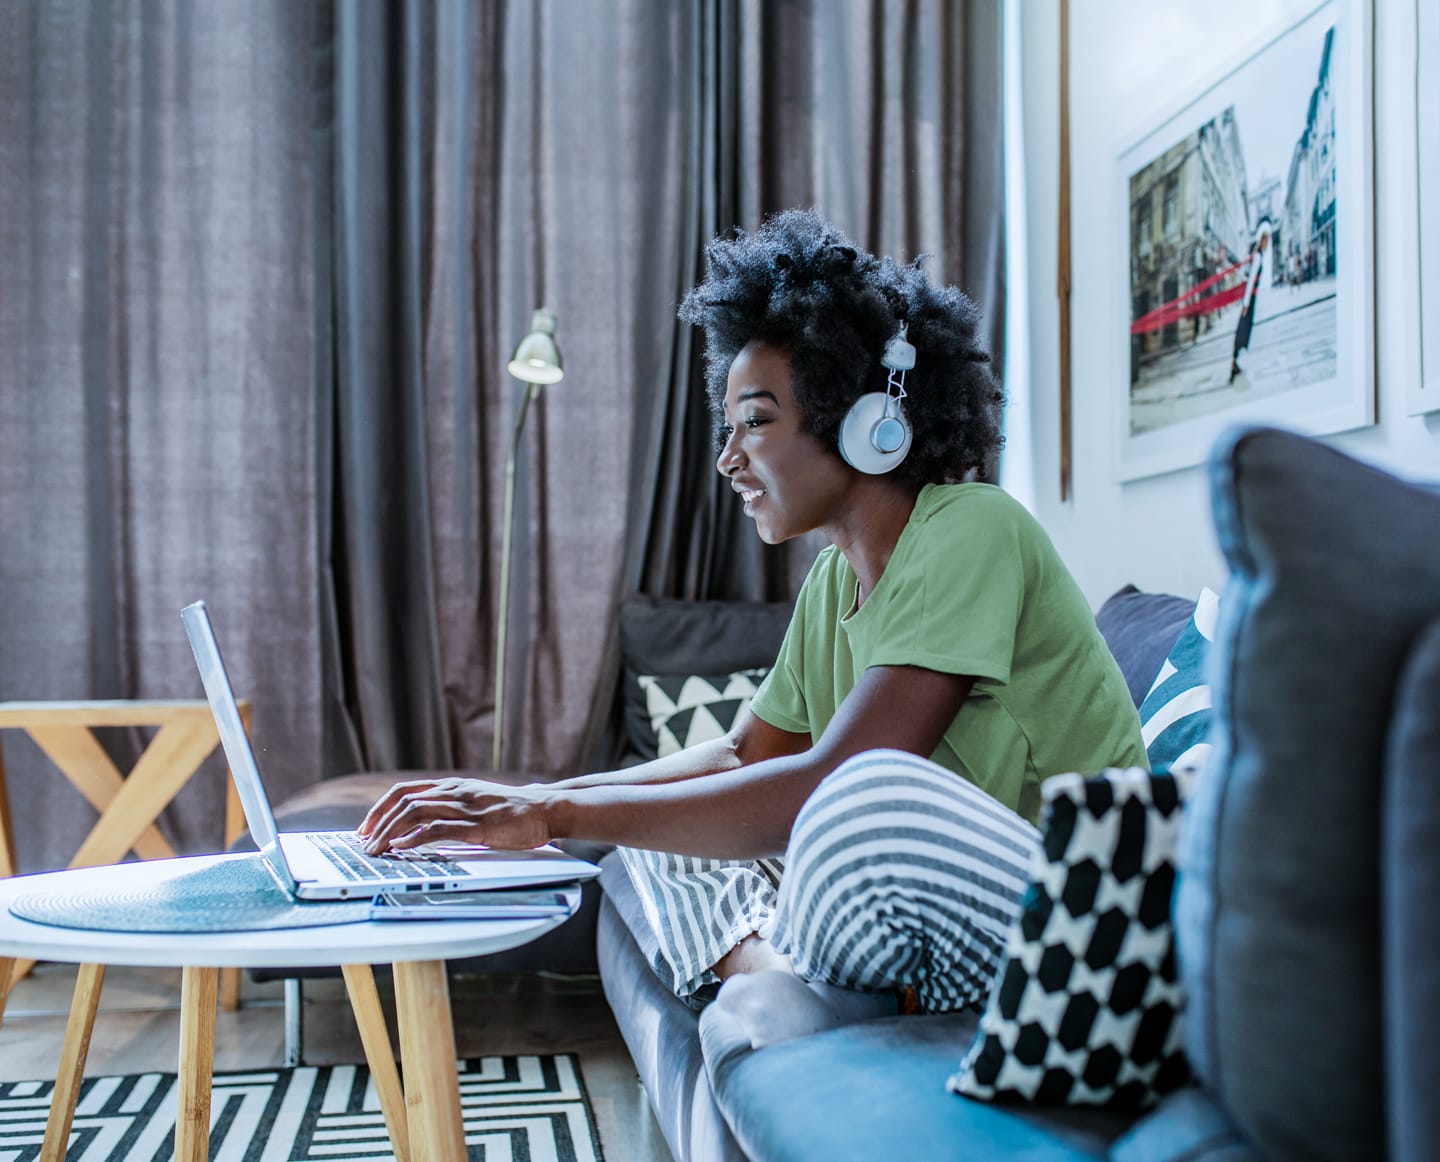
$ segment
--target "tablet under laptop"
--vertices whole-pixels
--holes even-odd
[[[374,897],[382,893],[472,891],[575,882],[599,875],[599,867],[549,846],[529,851],[504,851],[464,847],[461,855],[447,858],[442,849],[421,849],[420,853],[391,857],[367,856],[354,832],[279,833],[268,798],[220,653],[204,601],[183,608],[182,617],[252,836],[273,873],[299,900],[333,900]]]

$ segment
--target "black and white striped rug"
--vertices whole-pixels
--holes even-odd
[[[380,1162],[393,1158],[375,1091],[363,1066],[346,1065],[214,1074],[209,1158],[216,1162]],[[471,1162],[529,1159],[539,1162],[602,1162],[601,1149],[575,1056],[567,1055],[484,1057],[458,1065],[465,1134]],[[66,1162],[168,1162],[173,1156],[176,1075],[151,1073],[85,1079],[77,1106]],[[0,1082],[0,1162],[29,1162],[38,1157],[54,1082],[48,1082]]]

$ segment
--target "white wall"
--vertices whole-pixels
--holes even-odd
[[[1197,467],[1121,484],[1114,479],[1112,464],[1113,395],[1128,383],[1128,368],[1115,366],[1109,273],[1117,240],[1109,237],[1117,155],[1136,135],[1164,117],[1173,101],[1216,75],[1261,31],[1313,10],[1314,0],[1072,0],[1070,12],[1072,268],[1072,487],[1069,501],[1059,501],[1058,322],[1056,283],[1058,140],[1058,0],[1023,0],[1020,12],[1025,163],[1027,174],[1027,251],[1034,507],[1094,606],[1128,580],[1145,589],[1192,595],[1203,585],[1221,589],[1227,573],[1212,533],[1203,468]],[[1377,426],[1325,438],[1351,454],[1415,478],[1440,479],[1440,414],[1406,416],[1406,383],[1419,377],[1415,80],[1416,0],[1374,0],[1375,235]]]

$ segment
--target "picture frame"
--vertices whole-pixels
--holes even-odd
[[[1417,71],[1418,249],[1420,268],[1420,375],[1406,384],[1406,411],[1412,416],[1440,410],[1440,79],[1432,63],[1440,59],[1440,8],[1428,0],[1417,0]]]
[[[1235,423],[1260,422],[1320,436],[1375,423],[1372,24],[1371,0],[1326,0],[1255,38],[1221,70],[1173,102],[1162,116],[1126,138],[1116,150],[1113,223],[1114,459],[1116,480],[1130,481],[1203,463],[1219,432]]]

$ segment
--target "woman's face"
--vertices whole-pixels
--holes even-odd
[[[837,451],[803,428],[803,416],[792,391],[789,355],[779,347],[752,341],[735,357],[727,378],[723,440],[716,466],[743,498],[746,514],[753,518],[762,541],[773,545],[835,522],[844,511],[847,494],[858,476],[843,461]]]

